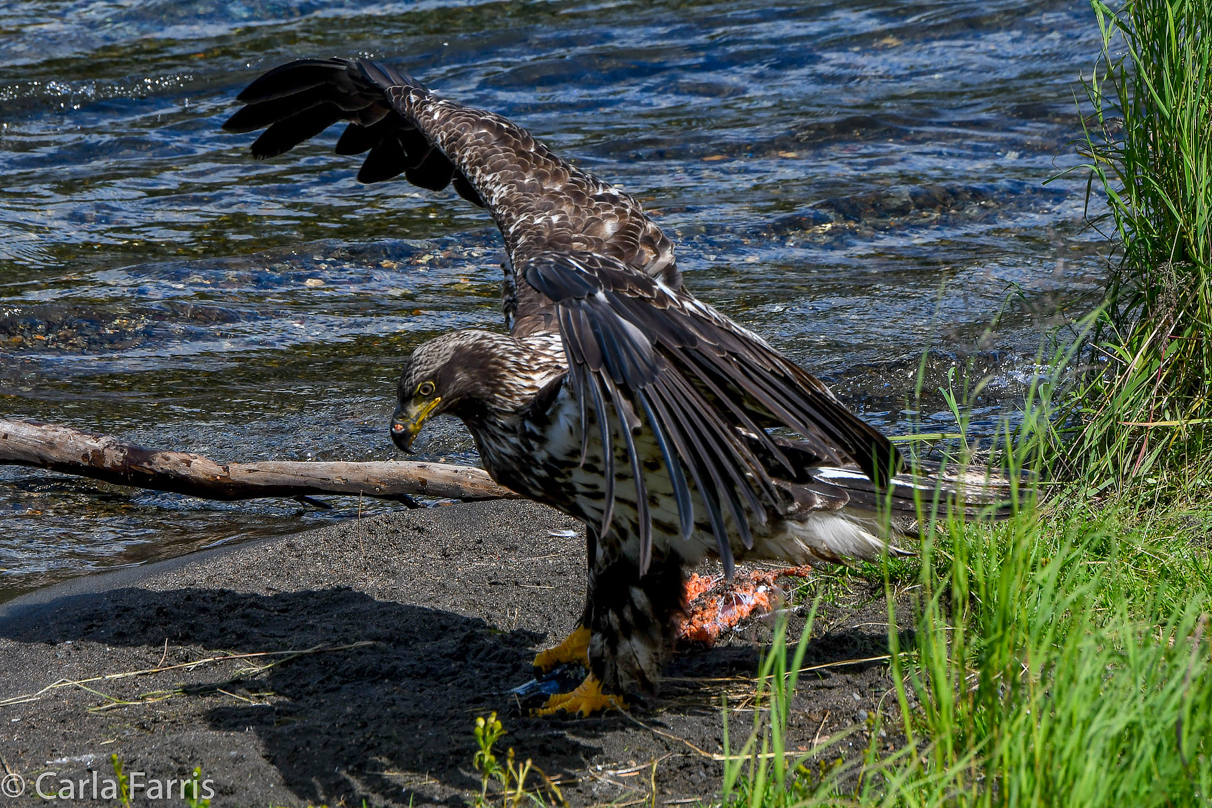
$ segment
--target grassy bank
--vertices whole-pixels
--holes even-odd
[[[854,574],[882,577],[889,613],[888,642],[892,653],[887,694],[867,723],[810,754],[786,755],[780,735],[792,703],[802,644],[792,652],[781,634],[764,660],[762,672],[765,708],[756,724],[733,734],[736,759],[725,774],[723,804],[729,808],[806,805],[971,806],[1197,806],[1212,801],[1212,501],[1170,497],[1166,508],[1149,508],[1130,498],[1085,497],[1088,488],[1079,480],[1042,504],[1024,487],[1012,518],[992,524],[955,517],[934,503],[922,502],[924,529],[917,559],[869,566]],[[1045,403],[1027,407],[1018,433],[1006,436],[1002,456],[1011,466],[1040,459],[1053,440],[1052,419]],[[866,741],[864,756],[840,761],[840,741]],[[911,624],[897,623],[893,604],[909,591]],[[903,739],[891,752],[879,742],[881,728]],[[1034,389],[1027,404],[1042,400]]]
[[[866,725],[835,741],[866,741],[866,755],[843,762],[833,747],[787,756],[779,737],[794,694],[798,657],[779,635],[762,668],[766,712],[732,742],[739,754],[724,777],[724,804],[730,808],[805,805],[967,806],[1196,806],[1212,800],[1212,502],[1171,497],[1166,508],[1149,508],[1130,498],[1085,497],[1088,488],[1078,481],[1042,504],[1024,488],[1013,519],[993,524],[953,517],[932,503],[922,503],[925,526],[918,559],[868,567],[856,574],[882,576],[889,609],[888,643],[893,654],[886,697]],[[1020,430],[1004,439],[1003,459],[1038,462],[1054,439],[1046,397],[1032,390]],[[897,625],[892,604],[909,591],[913,625]],[[881,728],[903,738],[898,749],[880,748]],[[913,628],[912,639],[902,645],[904,628]]]
[[[1072,354],[1091,360],[1058,415],[1044,411],[1007,442],[1006,454],[1062,484],[1043,505],[1024,500],[1016,518],[992,527],[944,518],[926,529],[919,563],[884,573],[890,603],[895,588],[914,592],[916,631],[909,647],[897,648],[898,633],[888,632],[894,655],[886,705],[858,734],[873,740],[881,726],[898,729],[904,739],[899,751],[877,753],[874,740],[864,758],[832,768],[820,765],[830,750],[799,758],[785,756],[778,736],[798,667],[776,643],[765,666],[767,711],[752,732],[733,744],[742,752],[724,778],[726,806],[832,805],[975,806],[1192,806],[1212,803],[1212,508],[1208,426],[1212,423],[1212,7],[1206,0],[1133,0],[1117,12],[1094,0],[1094,16],[1104,35],[1097,70],[1083,83],[1094,114],[1087,119],[1082,149],[1093,190],[1105,193],[1108,213],[1098,221],[1114,244],[1106,305]]]
[[[866,804],[919,806],[1050,805],[1204,805],[1212,795],[1212,639],[1207,615],[1212,609],[1212,565],[1208,551],[1209,513],[1168,513],[1163,519],[1110,510],[1097,514],[1071,512],[1022,517],[994,527],[949,522],[923,546],[920,565],[894,584],[915,586],[918,603],[915,639],[892,666],[887,708],[871,718],[863,737],[875,739],[881,724],[902,731],[907,741],[899,753],[867,755],[820,778],[821,761],[835,756],[828,751],[789,760],[779,775],[778,719],[789,698],[780,692],[777,648],[767,659],[767,705],[773,707],[728,779],[727,805]]]

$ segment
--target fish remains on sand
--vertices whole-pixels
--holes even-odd
[[[349,122],[335,148],[339,154],[367,154],[357,178],[368,183],[403,175],[412,184],[435,191],[448,187],[492,215],[505,241],[503,304],[508,333],[464,329],[424,342],[404,363],[390,436],[406,452],[428,419],[443,412],[462,418],[475,440],[485,468],[497,482],[585,522],[590,582],[581,625],[563,643],[535,658],[539,669],[579,660],[590,673],[572,692],[553,695],[541,712],[591,712],[625,705],[625,695],[653,691],[675,640],[685,606],[685,570],[709,555],[718,555],[729,577],[739,559],[777,559],[801,565],[820,560],[872,559],[903,551],[885,543],[889,519],[879,509],[913,513],[915,496],[931,497],[941,485],[964,507],[977,507],[991,498],[988,485],[955,491],[955,482],[903,476],[899,455],[886,438],[846,409],[820,381],[689,292],[675,263],[673,244],[630,196],[564,161],[524,130],[500,116],[446,100],[406,75],[369,61],[307,58],[267,71],[237,97],[245,105],[224,124],[238,134],[266,128],[250,149],[258,159],[278,156],[341,120]]]

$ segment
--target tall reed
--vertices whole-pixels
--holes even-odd
[[[1191,465],[1203,465],[1208,455],[1212,409],[1209,387],[1212,376],[1212,4],[1204,0],[1130,0],[1117,12],[1101,0],[1091,2],[1102,34],[1102,49],[1092,74],[1082,82],[1094,113],[1087,121],[1081,151],[1088,160],[1089,187],[1103,190],[1110,211],[1096,221],[1117,244],[1104,313],[1091,341],[1094,372],[1073,398],[1063,465],[1068,472],[1101,489],[1135,479],[1189,476]]]

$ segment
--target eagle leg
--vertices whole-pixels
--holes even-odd
[[[558,665],[566,663],[574,663],[589,668],[588,652],[591,633],[588,627],[580,625],[555,647],[539,652],[532,663],[534,667],[544,673],[548,673]]]
[[[586,670],[590,669],[588,651],[592,634],[589,626],[592,602],[588,594],[583,614],[578,623],[578,627],[555,647],[538,653],[533,662],[533,666],[544,673],[548,673],[560,664],[571,663],[582,665]],[[596,527],[586,523],[586,555],[588,562],[588,575],[592,580],[594,560],[597,554],[598,535]]]
[[[578,713],[585,718],[597,712],[609,710],[626,710],[629,706],[622,696],[603,693],[600,681],[591,673],[572,693],[556,694],[550,697],[545,706],[536,711],[536,715],[541,716],[553,715],[560,710],[571,714]]]

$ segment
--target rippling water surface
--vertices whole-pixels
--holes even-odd
[[[676,240],[689,287],[830,380],[871,421],[896,432],[923,348],[938,371],[969,358],[995,375],[978,419],[986,423],[1012,408],[1049,322],[1083,307],[1100,274],[1099,244],[1082,230],[1084,183],[1043,181],[1074,162],[1068,142],[1078,133],[1073,81],[1097,51],[1097,29],[1084,2],[668,2],[308,2],[304,0],[8,0],[0,12],[0,416],[59,422],[160,447],[197,451],[222,460],[392,457],[385,427],[400,358],[421,340],[447,329],[498,324],[499,239],[486,215],[447,192],[432,195],[399,182],[360,186],[353,161],[331,154],[338,129],[282,158],[257,164],[246,155],[251,136],[224,135],[219,128],[240,89],[262,69],[299,56],[365,55],[402,67],[451,97],[509,115],[567,156],[638,196]],[[329,512],[280,501],[219,504],[9,468],[0,470],[0,597],[92,569],[164,557],[203,546],[300,529],[358,513],[358,500],[334,500]],[[430,456],[475,462],[470,440],[456,423],[445,423],[421,446]]]

